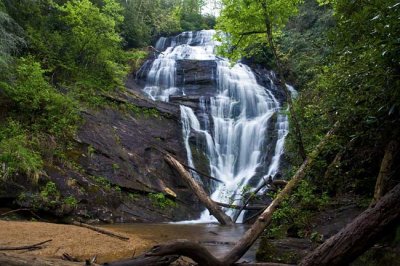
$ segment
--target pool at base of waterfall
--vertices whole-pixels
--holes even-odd
[[[230,250],[233,246],[243,235],[249,227],[248,225],[237,224],[233,226],[221,226],[217,224],[208,223],[206,224],[130,224],[108,225],[101,227],[113,229],[127,235],[132,234],[142,239],[149,240],[153,245],[148,247],[144,250],[137,251],[137,255],[142,252],[149,250],[152,246],[169,241],[179,239],[187,239],[201,244],[207,248],[214,256],[221,257]],[[258,244],[257,241],[247,252],[240,261],[255,262],[255,255]]]

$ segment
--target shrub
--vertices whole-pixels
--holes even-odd
[[[30,123],[33,129],[39,131],[44,131],[56,136],[62,136],[64,137],[72,135],[75,131],[78,120],[77,106],[75,102],[69,97],[60,93],[48,83],[44,76],[45,72],[38,63],[31,57],[18,59],[14,80],[8,84],[3,84],[5,94],[15,103],[18,114],[23,114],[23,119]]]
[[[271,227],[267,230],[267,235],[271,237],[279,237],[284,235],[287,229],[292,228],[299,237],[310,237],[312,233],[311,228],[311,220],[314,213],[323,209],[328,204],[329,198],[325,193],[319,193],[316,187],[306,180],[303,180],[299,185],[292,195],[288,197],[283,201],[278,210],[274,212],[272,219],[273,222]]]
[[[20,173],[25,175],[30,178],[35,184],[38,180],[43,164],[41,156],[30,148],[30,142],[25,131],[24,131],[19,123],[12,120],[10,120],[7,124],[0,128],[0,163],[3,164],[0,171],[0,178],[4,180],[9,178],[11,175]]]
[[[170,199],[166,197],[165,196],[163,193],[150,193],[149,196],[149,198],[154,206],[156,206],[162,209],[164,209],[168,207],[176,207],[176,203]]]

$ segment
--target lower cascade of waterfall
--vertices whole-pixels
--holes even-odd
[[[195,135],[200,141],[202,151],[206,154],[209,165],[210,175],[223,181],[223,185],[219,183],[213,185],[211,198],[216,201],[233,204],[240,204],[242,200],[239,195],[250,185],[254,187],[261,184],[264,178],[273,177],[278,173],[285,140],[288,133],[288,120],[286,115],[282,110],[282,102],[279,102],[273,92],[277,90],[271,74],[268,86],[261,86],[257,81],[255,74],[246,64],[238,63],[232,66],[228,60],[215,55],[214,50],[219,43],[213,40],[214,30],[205,30],[196,32],[185,32],[175,37],[169,38],[160,37],[155,48],[161,52],[153,62],[147,76],[144,92],[153,100],[169,101],[173,96],[186,97],[191,94],[198,98],[197,107],[180,105],[183,139],[186,148],[188,165],[195,168],[190,140]],[[210,75],[213,79],[213,92],[206,95],[198,95],[192,87],[188,88],[186,80],[177,84],[178,65],[183,59],[189,62],[210,61],[217,65]],[[197,222],[211,222],[216,220],[205,210]],[[201,77],[195,73],[195,78],[201,88]],[[235,210],[227,209],[226,213],[231,216],[235,215]],[[201,183],[201,177],[193,172],[194,177]],[[294,96],[296,92],[291,86],[287,85]],[[243,218],[242,212],[237,222],[242,222]],[[272,138],[272,134],[276,140],[272,143],[268,143]]]

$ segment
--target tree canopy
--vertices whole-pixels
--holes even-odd
[[[291,0],[287,1],[275,0],[251,1],[245,0],[233,1],[235,0],[222,0],[223,8],[217,22],[217,29],[221,31],[219,39],[223,44],[219,50],[223,55],[235,60],[237,60],[244,56],[248,56],[255,55],[267,45],[267,40],[266,36],[269,24],[271,26],[273,35],[278,36],[290,17],[296,14],[298,10],[298,5],[304,1],[300,0]]]

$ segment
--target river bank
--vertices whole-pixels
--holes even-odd
[[[154,244],[152,241],[141,238],[134,234],[127,232],[123,234],[130,238],[127,242],[101,234],[88,229],[76,226],[39,222],[15,221],[0,221],[0,246],[5,247],[30,245],[52,239],[52,241],[44,244],[42,249],[35,250],[27,252],[26,250],[16,251],[7,251],[7,254],[28,254],[34,256],[46,258],[61,258],[64,253],[67,253],[73,257],[83,261],[91,258],[95,256],[98,263],[132,257],[143,252]],[[110,228],[109,231],[117,231]]]

